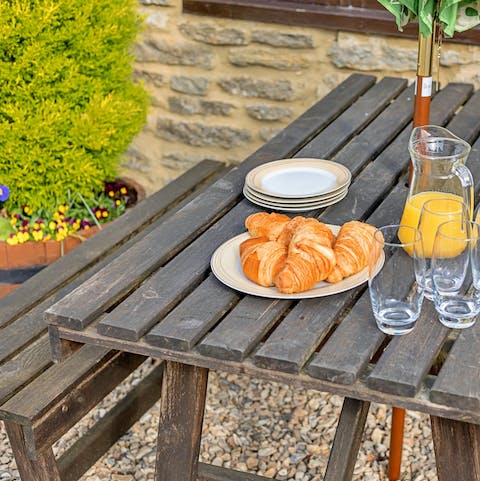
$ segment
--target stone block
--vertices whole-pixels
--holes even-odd
[[[225,91],[233,95],[244,97],[259,98],[263,98],[271,100],[276,100],[285,101],[292,100],[294,96],[294,90],[290,81],[288,80],[279,80],[271,81],[256,79],[249,77],[232,77],[230,78],[223,78],[218,81],[218,85]]]
[[[150,84],[156,87],[162,87],[165,81],[163,75],[155,72],[151,72],[143,70],[135,69],[133,76],[134,80],[138,81],[139,80],[143,80],[146,84]]]
[[[290,117],[292,114],[292,110],[289,108],[278,107],[262,103],[258,103],[256,104],[247,104],[246,107],[247,114],[251,117],[258,120],[263,120],[272,121],[279,120]]]
[[[282,47],[294,49],[310,49],[314,48],[314,43],[311,35],[280,32],[273,30],[253,30],[251,36],[252,42],[264,44],[274,47]]]
[[[168,118],[159,118],[157,122],[157,127],[156,132],[159,137],[169,141],[195,146],[215,146],[227,149],[246,144],[251,141],[252,136],[250,132],[244,129],[238,129],[222,126],[214,126],[196,122],[194,123],[173,120]]]
[[[194,40],[213,45],[246,45],[248,42],[246,33],[244,31],[237,28],[232,28],[222,27],[208,23],[184,23],[179,25],[179,29],[182,34]]]
[[[162,11],[155,11],[155,12],[143,10],[141,14],[145,16],[145,23],[148,27],[152,27],[158,30],[166,31],[168,26],[168,16]]]
[[[241,67],[260,66],[283,71],[297,71],[306,69],[310,66],[310,62],[305,57],[297,55],[280,54],[279,51],[262,49],[251,47],[245,47],[247,48],[231,49],[228,55],[228,59],[233,65]]]
[[[206,115],[227,116],[231,115],[231,111],[236,108],[233,104],[221,101],[207,100],[199,100],[200,112],[202,115]]]
[[[161,160],[161,164],[169,168],[177,170],[186,170],[190,168],[204,160],[219,160],[210,155],[204,154],[183,153],[173,152],[167,154],[163,156]]]
[[[282,129],[268,128],[261,128],[259,131],[259,135],[260,139],[264,142],[267,142],[277,135],[281,130]]]
[[[384,70],[403,71],[416,70],[417,60],[417,50],[414,48],[405,48],[388,43],[383,38],[377,37],[359,36],[344,34],[339,34],[338,38],[333,44],[328,54],[333,64],[339,68],[347,68],[355,70],[368,71]]]
[[[214,56],[213,52],[207,48],[196,44],[179,42],[173,43],[169,43],[163,40],[152,37],[146,39],[141,43],[136,46],[138,62],[155,62],[168,65],[189,66],[193,66],[208,69],[212,69]]]
[[[184,97],[172,96],[168,98],[169,109],[171,112],[186,115],[192,115],[197,114],[204,115],[229,116],[231,111],[235,107],[233,104],[220,101],[200,100]]]
[[[185,97],[172,96],[168,98],[169,110],[174,113],[185,115],[189,115],[198,114],[200,111],[198,101]]]
[[[192,95],[202,96],[206,95],[209,87],[209,79],[202,77],[178,76],[173,76],[170,81],[170,88],[175,91]]]

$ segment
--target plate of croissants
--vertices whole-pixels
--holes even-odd
[[[246,217],[245,224],[247,231],[225,242],[214,253],[211,259],[212,272],[224,284],[241,292],[262,297],[298,299],[320,297],[334,294],[354,288],[368,280],[368,265],[376,226],[354,220],[339,226],[326,224],[316,219],[299,216],[291,218],[284,214],[259,212]],[[376,269],[380,268],[384,261],[384,255],[382,251],[376,262]]]

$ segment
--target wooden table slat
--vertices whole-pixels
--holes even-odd
[[[292,301],[284,300],[274,300],[257,297],[245,297],[196,348],[203,355],[214,357],[218,359],[242,361],[250,353],[287,308],[291,305]]]
[[[321,350],[306,367],[307,372],[314,377],[342,384],[353,384],[358,378],[370,361],[373,355],[380,346],[385,336],[376,326],[371,309],[369,294],[365,292],[349,314],[345,317]]]
[[[378,113],[385,109],[396,96],[398,96],[407,85],[406,79],[385,77],[370,89],[361,97],[334,122],[333,122],[310,142],[296,153],[295,157],[318,157],[329,158],[347,142],[343,139],[351,138],[374,119]]]
[[[211,274],[192,294],[188,296],[159,323],[145,335],[146,341],[150,344],[168,349],[176,349],[186,351],[192,349],[198,340],[202,338],[214,324],[240,300],[240,294],[222,284]]]
[[[175,259],[153,275],[124,301],[107,314],[98,324],[97,329],[103,335],[114,336],[124,339],[140,339],[161,317],[165,315],[187,294],[203,280],[207,273],[211,257],[218,246],[244,230],[244,218],[254,210],[248,202],[243,201],[229,212],[224,218],[180,253]]]
[[[299,372],[326,335],[336,320],[338,315],[358,294],[362,287],[335,295],[317,299],[309,299],[298,303],[256,352],[253,358],[256,365],[260,367],[294,373]]]
[[[423,306],[421,315],[412,333],[408,335],[393,338],[385,350],[367,379],[367,385],[372,388],[384,392],[406,396],[414,396],[418,391],[424,378],[433,364],[440,348],[444,343],[448,335],[449,330],[441,325],[438,321],[435,309],[432,303],[426,300]],[[415,363],[407,362],[415,358]]]
[[[338,162],[346,166],[355,176],[359,172],[365,163],[373,158],[380,152],[403,130],[412,119],[413,111],[413,106],[414,86],[412,85],[404,91],[363,130],[348,144],[332,158],[333,161]]]
[[[462,409],[480,410],[480,357],[478,353],[478,347],[480,344],[480,321],[477,320],[476,324],[472,327],[460,333],[454,344],[431,389],[430,397],[433,402],[452,405]]]
[[[479,118],[480,106],[480,91],[478,91],[473,95],[471,96],[462,108],[461,115],[456,115],[451,121],[448,126],[448,129],[465,140],[471,142],[479,136],[480,132]]]
[[[49,338],[45,335],[29,345],[19,353],[4,363],[0,367],[0,410],[2,404],[27,382],[35,377],[52,364],[50,349]]]

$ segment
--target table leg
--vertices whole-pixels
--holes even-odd
[[[167,361],[165,365],[161,396],[159,430],[157,441],[157,451],[155,481],[193,481],[197,480],[198,459],[200,447],[208,374],[208,369]]]
[[[370,403],[366,401],[361,401],[345,397],[328,463],[325,474],[324,481],[346,481],[352,479],[353,472],[361,442],[363,432],[369,409]]]
[[[469,481],[480,481],[480,426],[464,422],[431,416],[432,434],[435,452],[438,478],[439,481],[450,481],[454,480]]]

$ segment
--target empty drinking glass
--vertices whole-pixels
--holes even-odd
[[[480,244],[479,240],[480,224],[466,220],[445,222],[438,227],[434,243],[431,266],[431,276],[435,307],[441,323],[450,328],[466,328],[473,325],[476,317],[480,312]]]
[[[430,272],[431,268],[431,260],[436,232],[439,225],[445,222],[455,220],[468,220],[468,210],[461,197],[445,194],[445,197],[435,198],[424,203],[421,210],[418,226],[418,230],[421,231],[426,264],[425,289],[424,296],[430,300],[433,300],[433,295]]]
[[[406,334],[412,331],[420,314],[424,294],[425,276],[425,260],[423,252],[422,235],[416,228],[400,225],[388,225],[380,228],[375,232],[369,267],[369,290],[372,307],[376,322],[380,330],[387,334],[396,335]],[[380,267],[377,261],[383,248],[390,257]],[[403,242],[399,239],[410,239]]]

